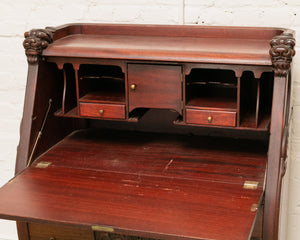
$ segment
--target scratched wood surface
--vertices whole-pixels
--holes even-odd
[[[44,161],[51,162],[53,166],[61,166],[104,171],[130,173],[144,175],[148,175],[194,179],[200,179],[210,181],[230,182],[234,184],[243,184],[245,180],[263,182],[267,157],[265,143],[258,141],[245,141],[228,139],[178,135],[174,134],[162,134],[144,133],[125,131],[115,131],[90,129],[76,132],[63,140],[40,158],[37,162]]]
[[[131,174],[106,172],[62,167],[49,166],[45,169],[31,167],[16,178],[10,183],[0,190],[0,214],[2,218],[33,221],[46,221],[86,226],[97,225],[104,225],[123,230],[130,230],[137,233],[142,232],[153,233],[153,237],[165,239],[170,235],[176,235],[185,238],[243,240],[248,238],[256,213],[250,211],[252,204],[258,203],[262,192],[261,190],[245,190],[240,185],[201,181],[186,179],[170,178]]]
[[[248,239],[256,213],[251,211],[251,206],[259,202],[262,192],[262,186],[266,160],[266,151],[264,145],[258,142],[215,139],[185,136],[129,132],[125,131],[118,134],[110,131],[97,131],[92,129],[76,132],[59,143],[42,156],[31,166],[0,190],[0,216],[9,219],[48,222],[56,222],[77,225],[102,225],[114,227],[118,232],[127,231],[149,235],[158,238],[177,236],[184,238],[241,240]],[[259,181],[259,188],[255,190],[242,189],[244,180]],[[42,161],[52,162],[46,169],[36,168],[37,163]]]

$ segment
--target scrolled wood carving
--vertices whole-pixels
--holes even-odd
[[[98,232],[96,236],[96,240],[156,240],[151,238],[146,238],[134,236],[125,235],[121,234],[112,233],[102,232]]]
[[[53,42],[53,29],[49,28],[47,29],[33,29],[29,31],[24,34],[25,39],[23,43],[23,45],[25,49],[25,55],[26,53],[28,63],[33,64],[37,63],[41,54],[44,49],[48,47],[49,44]]]
[[[292,58],[295,54],[294,45],[295,47],[295,40],[292,34],[288,33],[284,33],[282,34],[274,37],[270,42],[271,48],[269,51],[271,58],[272,63],[274,70],[276,76],[285,77],[286,77],[290,68],[290,64],[292,60]]]

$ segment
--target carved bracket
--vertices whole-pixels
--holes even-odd
[[[26,53],[28,63],[32,64],[36,64],[38,62],[43,50],[48,47],[49,44],[53,42],[53,34],[54,30],[50,28],[46,28],[48,29],[34,29],[29,31],[24,34],[25,39],[23,43],[23,45],[25,49],[25,55]]]
[[[295,54],[294,45],[295,47],[295,40],[292,34],[290,33],[284,33],[282,34],[274,37],[270,42],[271,48],[269,51],[271,58],[271,59],[275,74],[275,76],[284,77],[286,77],[290,68],[290,64],[292,60],[292,58]]]

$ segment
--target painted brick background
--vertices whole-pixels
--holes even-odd
[[[27,65],[22,45],[24,32],[33,28],[43,28],[47,26],[55,26],[71,22],[99,22],[122,23],[147,23],[170,24],[227,25],[288,27],[296,30],[298,43],[300,43],[300,0],[245,0],[239,1],[217,0],[126,0],[63,0],[0,0],[0,7],[0,146],[0,186],[7,182],[13,176],[16,152],[19,136],[19,128],[22,112],[27,70]],[[294,59],[293,84],[293,104],[294,108],[289,149],[289,158],[288,171],[284,179],[280,224],[280,240],[300,240],[300,230],[300,51],[300,47],[295,47],[298,53]],[[0,240],[16,240],[17,236],[14,222],[0,221]]]

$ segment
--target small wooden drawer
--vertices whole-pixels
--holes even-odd
[[[125,119],[125,105],[121,104],[108,104],[88,103],[80,103],[80,116],[87,117],[105,118],[112,119]]]
[[[236,126],[236,112],[222,111],[198,110],[200,109],[186,109],[186,122],[192,124],[210,125],[221,126],[229,126],[233,127]]]
[[[29,223],[28,223],[29,232],[30,236],[30,240],[93,240],[93,232],[91,228],[77,227],[60,225],[52,224]]]

